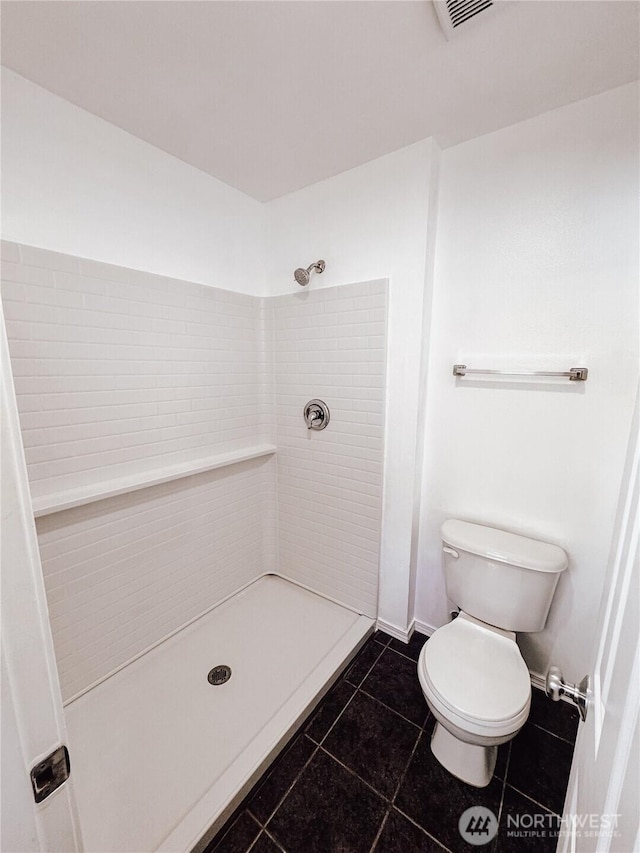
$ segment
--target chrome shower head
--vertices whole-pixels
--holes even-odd
[[[325,268],[325,260],[320,260],[310,265],[307,269],[299,268],[294,271],[294,277],[297,283],[302,286],[308,285],[310,280],[310,275],[312,270],[318,273],[322,273]]]
[[[310,274],[308,270],[301,268],[297,268],[294,273],[294,277],[297,283],[302,286],[306,286],[309,282],[310,278]]]

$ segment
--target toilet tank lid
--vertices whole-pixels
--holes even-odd
[[[441,529],[442,540],[445,544],[476,555],[536,571],[551,573],[559,573],[567,569],[568,559],[564,550],[558,546],[498,529],[453,519],[444,522]]]

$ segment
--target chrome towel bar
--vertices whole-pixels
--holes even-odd
[[[472,369],[463,364],[454,364],[453,369],[453,375],[458,377],[470,374],[483,374],[492,375],[515,376],[550,377],[567,377],[571,381],[586,381],[588,376],[588,369],[584,367],[576,368],[572,368],[568,371],[513,371],[481,369]]]

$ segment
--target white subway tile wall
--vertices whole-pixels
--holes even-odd
[[[28,470],[34,496],[106,479],[106,468],[110,477],[232,449],[274,438],[268,434],[272,416],[263,388],[265,363],[260,299],[250,296],[71,257],[24,246],[11,248],[2,265],[2,294]]]
[[[376,616],[381,522],[385,395],[387,281],[377,281],[308,291],[269,299],[272,314],[276,391],[279,551],[280,573],[370,615]],[[303,406],[312,398],[321,398],[330,408],[330,424],[322,431],[307,430],[303,417]]]
[[[32,248],[3,243],[2,296],[32,495],[41,495],[203,455],[273,440],[272,372],[265,351],[264,319],[260,299]],[[37,526],[54,639],[64,698],[70,698],[265,571],[275,571],[275,464],[272,459],[248,462],[38,519]]]
[[[278,441],[278,458],[258,459],[39,518],[37,527],[59,669],[65,700],[79,693],[265,571],[277,571],[371,616],[375,616],[382,493],[386,304],[386,283],[373,282],[263,299],[3,242],[2,295],[31,488],[35,496],[258,443]],[[302,419],[302,407],[312,396],[325,398],[333,414],[327,431],[309,433]]]
[[[273,527],[275,522],[275,463],[273,457],[246,462],[43,517],[36,522],[59,674],[66,701],[260,575],[275,568]]]

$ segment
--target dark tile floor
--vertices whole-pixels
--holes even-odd
[[[425,637],[416,634],[408,645],[379,632],[370,639],[311,716],[207,848],[207,853],[346,853],[425,853],[448,850],[454,853],[484,849],[496,853],[516,851],[550,853],[556,849],[559,815],[562,811],[578,723],[577,711],[567,704],[550,702],[541,691],[534,690],[529,720],[515,740],[500,747],[494,777],[488,787],[479,789],[466,785],[445,771],[430,753],[430,737],[434,724],[417,679],[416,662]],[[464,841],[457,827],[462,812],[473,806],[488,806],[498,819],[498,835],[483,847]],[[524,816],[518,830],[517,815]]]

